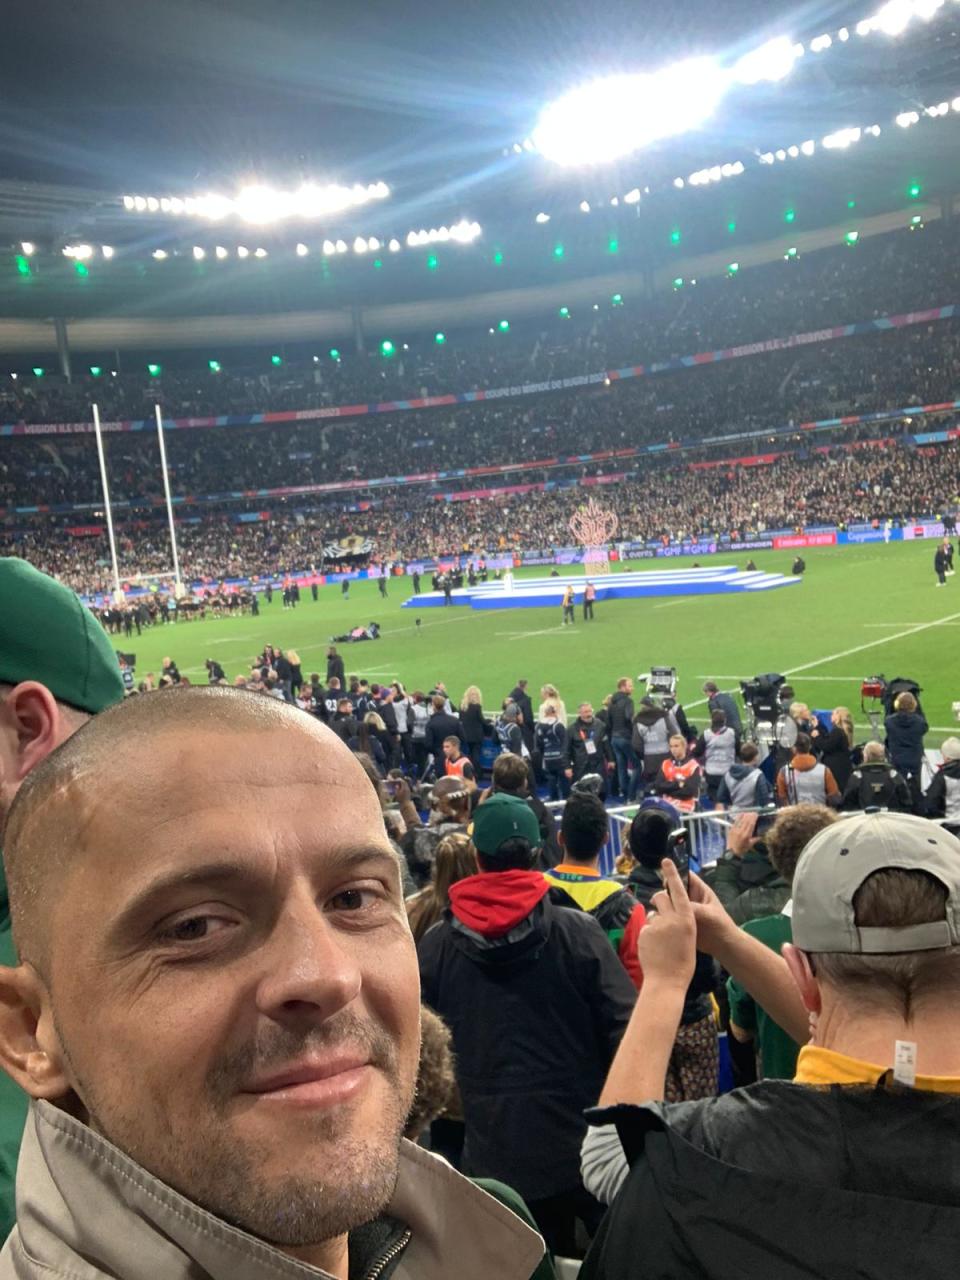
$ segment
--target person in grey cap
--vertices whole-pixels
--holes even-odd
[[[793,880],[792,942],[764,965],[749,941],[735,940],[718,901],[693,875],[689,897],[672,862],[663,862],[665,890],[652,899],[656,914],[639,935],[638,952],[645,982],[591,1123],[615,1123],[630,1168],[581,1270],[581,1280],[755,1277],[801,1280],[855,1275],[861,1280],[954,1276],[960,1240],[960,980],[960,841],[934,823],[909,815],[871,812],[839,820],[815,835],[802,854]],[[662,1103],[664,1075],[697,950],[713,952],[768,1009],[781,991],[777,1018],[802,1044],[794,1081],[764,1081],[718,1098],[671,1106]],[[797,998],[792,1007],[783,986],[789,977]]]

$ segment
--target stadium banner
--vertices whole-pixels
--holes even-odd
[[[664,373],[867,334],[950,319],[960,312],[956,304],[828,328],[650,363],[551,380],[490,389],[400,400],[243,415],[164,419],[164,429],[225,428],[336,419],[460,405],[600,385]],[[92,422],[65,424],[0,424],[0,435],[92,434]],[[102,432],[130,432],[156,429],[155,418],[102,422]],[[836,425],[883,418],[874,414],[834,420]],[[647,446],[650,451],[672,446]],[[815,424],[800,424],[800,429],[809,429]]]
[[[773,544],[775,550],[800,549],[812,547],[836,545],[838,536],[836,531],[810,534],[774,537]]]
[[[657,557],[670,557],[694,555],[705,555],[717,553],[718,545],[716,541],[703,541],[658,547],[655,553]]]
[[[944,526],[941,520],[933,522],[923,522],[905,526],[902,531],[903,540],[913,540],[931,538],[943,538],[945,534]]]

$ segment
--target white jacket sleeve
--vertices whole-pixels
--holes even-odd
[[[585,1188],[599,1201],[605,1205],[610,1205],[616,1197],[630,1169],[614,1124],[589,1126],[581,1147],[581,1174]]]

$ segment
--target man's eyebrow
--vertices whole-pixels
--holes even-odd
[[[234,886],[261,887],[271,874],[253,860],[241,861],[232,858],[225,858],[159,874],[134,895],[124,906],[114,924],[114,931],[138,916],[166,894],[181,888]],[[360,866],[378,863],[395,871],[399,869],[399,857],[392,849],[376,845],[331,850],[323,854],[322,863],[325,874],[334,876],[348,873]]]

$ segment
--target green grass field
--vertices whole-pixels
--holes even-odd
[[[137,653],[137,676],[159,670],[162,656],[169,653],[195,682],[205,681],[204,658],[217,658],[231,678],[246,671],[266,641],[299,651],[305,675],[315,670],[325,673],[325,652],[330,636],[376,619],[384,629],[380,641],[342,647],[347,670],[380,682],[399,677],[410,690],[442,680],[457,700],[466,684],[479,684],[487,709],[494,710],[519,677],[528,678],[535,705],[542,682],[555,683],[571,712],[583,697],[598,703],[620,676],[648,670],[651,665],[675,665],[679,670],[681,702],[693,710],[702,705],[702,680],[713,676],[724,689],[763,671],[787,674],[801,699],[818,708],[849,705],[858,725],[868,726],[860,707],[860,680],[875,672],[917,679],[932,731],[927,742],[933,746],[953,731],[952,701],[960,699],[960,574],[938,590],[932,567],[932,541],[805,551],[808,569],[801,586],[752,595],[650,599],[597,605],[596,621],[562,628],[559,608],[479,612],[465,607],[422,610],[422,627],[414,627],[415,612],[400,607],[410,589],[408,578],[391,581],[389,600],[381,600],[375,583],[351,583],[350,600],[343,602],[338,584],[323,588],[315,604],[307,591],[297,610],[283,610],[279,594],[258,616],[155,627],[128,644]],[[769,551],[753,555],[759,569],[789,572],[793,553]],[[747,556],[726,554],[716,561],[745,564]],[[665,563],[644,561],[629,568],[663,568]],[[124,637],[115,637],[116,648],[129,647]],[[545,569],[529,569],[527,576],[543,576]]]

